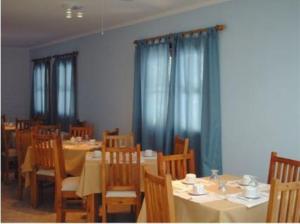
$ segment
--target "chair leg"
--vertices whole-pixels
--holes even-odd
[[[5,166],[4,169],[4,183],[7,184],[9,183],[9,160],[6,156],[4,159],[5,159],[4,166]]]
[[[19,200],[22,200],[23,198],[23,190],[24,186],[23,179],[20,173],[19,172],[18,181],[18,189],[17,196]]]
[[[107,216],[106,218],[107,214],[107,207],[106,206],[102,204],[102,222],[106,223],[107,221]]]
[[[38,204],[39,198],[39,188],[38,183],[37,176],[35,172],[32,172],[31,177],[31,203],[33,208],[36,208]]]
[[[136,218],[137,220],[140,212],[141,205],[141,201],[139,200],[137,200],[136,209],[135,207],[136,211],[135,210],[136,214]]]
[[[56,212],[56,222],[65,222],[65,212],[63,206],[63,198],[61,196],[57,196],[55,202],[56,200],[56,206],[55,204]]]

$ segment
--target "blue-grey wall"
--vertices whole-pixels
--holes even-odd
[[[220,33],[220,42],[222,127],[223,163],[225,172],[236,174],[242,174],[247,173],[256,175],[263,179],[267,176],[268,164],[271,150],[275,150],[284,156],[300,159],[300,0],[235,0],[192,11],[106,32],[104,36],[98,35],[92,35],[31,51],[31,57],[35,58],[79,50],[78,67],[78,101],[79,117],[83,120],[89,120],[95,124],[98,137],[101,131],[108,128],[120,127],[122,132],[127,132],[131,130],[131,119],[133,95],[133,88],[134,40],[172,32],[182,31],[219,24],[226,24],[226,29]]]
[[[30,109],[29,105],[30,99],[30,81],[29,68],[30,64],[29,51],[28,49],[20,48],[5,47],[1,47],[1,114],[5,114],[10,121],[14,121],[16,117],[19,118],[28,118]]]

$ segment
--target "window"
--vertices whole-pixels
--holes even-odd
[[[59,64],[58,83],[58,108],[57,108],[59,117],[60,116],[69,116],[70,114],[71,108],[71,100],[72,90],[71,86],[72,80],[72,65],[71,61],[66,61],[68,62],[60,62]]]
[[[49,61],[44,61],[42,62],[36,62],[34,65],[33,71],[32,94],[32,114],[33,116],[40,115],[47,115],[49,106],[48,104],[49,102],[49,79],[50,65]]]

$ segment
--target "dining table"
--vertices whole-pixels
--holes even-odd
[[[207,177],[203,178],[197,178],[196,183],[204,185],[206,192],[205,194],[195,195],[192,190],[194,185],[185,184],[184,180],[176,180],[172,181],[175,209],[175,214],[176,222],[265,222],[266,220],[270,186],[268,184],[258,183],[259,198],[255,199],[251,199],[244,197],[244,192],[245,186],[241,185],[241,177],[230,175],[221,175],[217,181]],[[144,199],[138,219],[138,222],[147,222],[147,213]],[[220,183],[223,183],[223,188],[220,188]]]

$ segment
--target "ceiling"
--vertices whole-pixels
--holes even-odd
[[[104,29],[106,30],[124,26],[160,17],[194,9],[199,7],[226,1],[224,0],[1,0],[1,19],[2,23],[1,38],[2,46],[24,47],[28,48],[45,45],[93,33],[99,32],[101,24],[101,11],[104,11]],[[84,17],[81,19],[77,18],[69,19],[65,19],[65,13],[63,5],[73,3],[83,6]],[[100,8],[104,5],[104,10]]]

